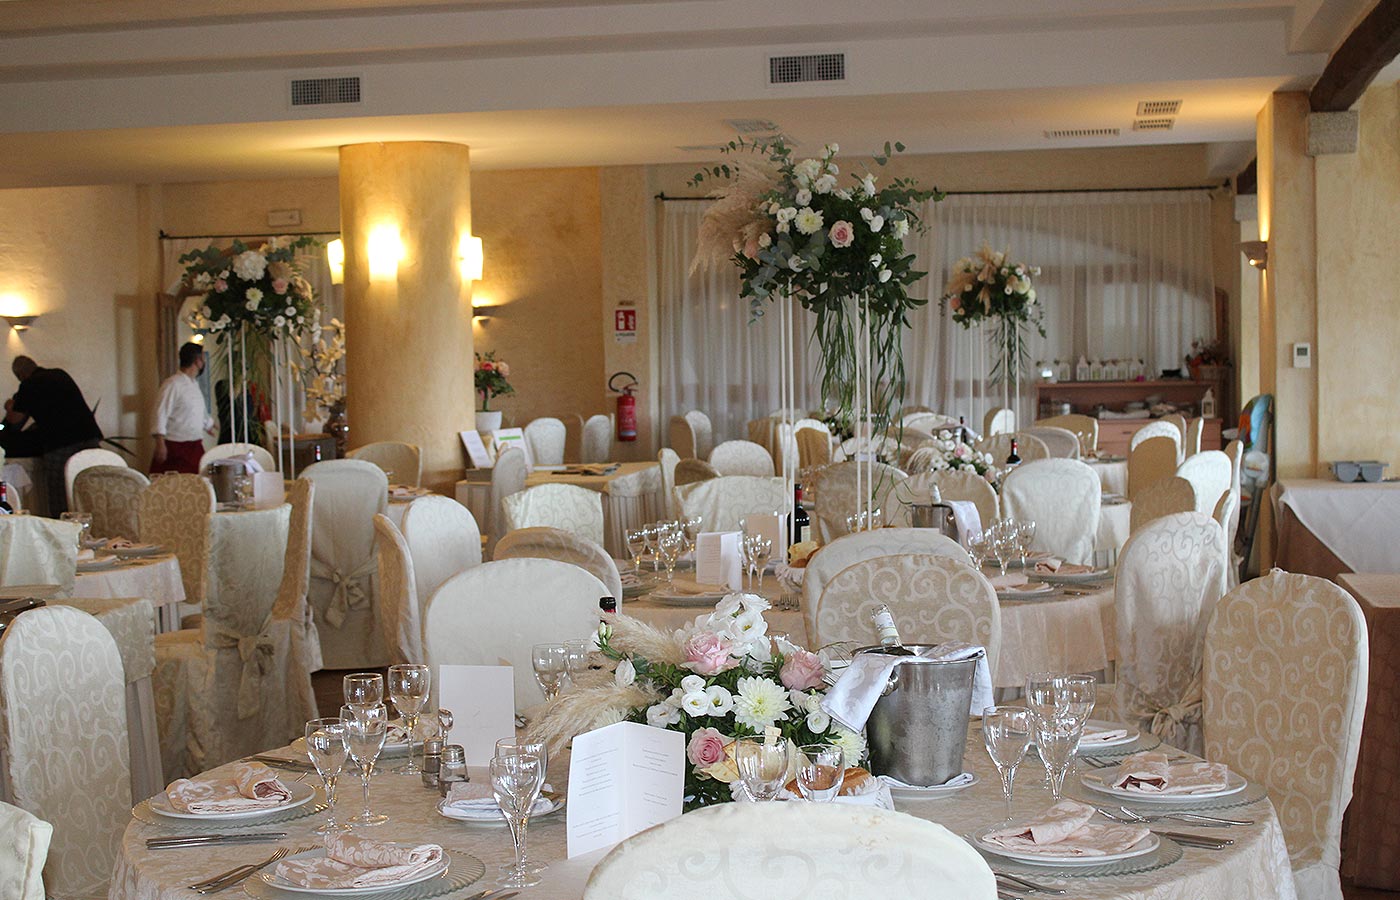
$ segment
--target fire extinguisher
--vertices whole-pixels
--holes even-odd
[[[637,438],[636,399],[635,392],[639,384],[633,374],[624,371],[613,374],[608,383],[609,390],[617,393],[616,406],[616,439],[621,442],[635,442]],[[620,388],[614,386],[617,379],[624,376],[631,381]]]

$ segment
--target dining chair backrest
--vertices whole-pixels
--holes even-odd
[[[932,481],[938,487],[943,500],[959,500],[973,502],[977,507],[979,517],[984,526],[997,520],[1000,516],[999,508],[1000,504],[999,498],[995,490],[985,477],[970,469],[943,469],[932,474]]]
[[[987,438],[1015,431],[1017,426],[1016,414],[1013,410],[1001,407],[996,407],[987,411],[983,420],[983,437]]]
[[[1196,510],[1195,491],[1190,482],[1177,476],[1170,476],[1158,480],[1140,492],[1132,503],[1130,511],[1130,534],[1135,534],[1145,525],[1161,517]]]
[[[1036,427],[1052,427],[1063,428],[1075,433],[1080,442],[1080,455],[1085,456],[1097,450],[1099,431],[1099,420],[1094,417],[1081,414],[1065,414],[1041,419],[1035,422]]]
[[[1076,459],[1080,458],[1080,438],[1076,433],[1067,429],[1053,426],[1037,426],[1025,429],[1022,433],[1037,438],[1045,445],[1051,458],[1063,458]]]
[[[533,465],[563,465],[567,433],[566,425],[560,419],[552,417],[539,417],[526,424],[524,431],[525,440],[529,447]]]
[[[1002,486],[1001,507],[1003,516],[1018,521],[1034,521],[1037,525],[1032,549],[1049,552],[1072,564],[1092,564],[1094,555],[1095,541],[1101,513],[1101,486],[1098,476],[1090,466],[1078,460],[1046,459],[1022,464],[1006,476]]]
[[[43,879],[51,898],[105,898],[131,812],[131,789],[125,679],[120,655],[112,634],[93,616],[71,607],[50,606],[21,613],[5,630],[0,647],[0,712],[3,721],[8,775],[15,805],[54,826]]]
[[[739,896],[731,886],[744,884],[742,896],[781,899],[818,895],[855,900],[888,900],[892,897],[957,898],[961,900],[996,900],[997,882],[987,862],[965,840],[938,824],[906,814],[862,805],[806,803],[724,803],[699,809],[638,833],[619,844],[593,868],[582,900],[651,900],[662,895],[656,886],[663,886],[666,900],[698,900]],[[799,878],[802,885],[821,885],[820,892],[802,892],[793,886]]]
[[[1114,698],[1119,720],[1157,736],[1170,745],[1201,754],[1201,668],[1206,626],[1226,588],[1226,559],[1223,532],[1211,518],[1193,510],[1156,518],[1131,536],[1120,552],[1114,588],[1118,653],[1117,682]]]
[[[816,518],[823,542],[829,542],[852,531],[846,519],[867,506],[872,510],[879,509],[884,514],[893,514],[897,501],[894,497],[895,487],[907,476],[903,471],[882,463],[868,463],[852,460],[831,465],[817,475],[818,506]],[[786,508],[784,503],[775,509]]]
[[[772,456],[776,455],[775,431],[778,425],[782,420],[779,416],[768,416],[750,420],[746,424],[746,435],[747,441],[761,446]],[[716,449],[727,441],[716,445]]]
[[[0,844],[0,896],[17,900],[46,900],[42,876],[52,838],[53,826],[20,808],[0,801],[0,834],[6,837]]]
[[[422,469],[421,450],[417,445],[399,441],[382,441],[363,445],[347,453],[348,458],[368,461],[383,469],[392,482],[416,487],[421,484]]]
[[[1207,515],[1212,514],[1222,495],[1231,492],[1233,471],[1230,458],[1221,451],[1203,451],[1187,458],[1177,468],[1176,475],[1191,483],[1195,492],[1196,510]]]
[[[127,466],[97,465],[79,471],[73,483],[73,502],[70,508],[92,515],[91,533],[94,538],[123,537],[134,540],[139,534],[140,497],[150,482],[144,474]]]
[[[1012,440],[1017,443],[1017,452],[1023,463],[1052,458],[1052,454],[1046,444],[1038,437],[1027,432],[1007,432],[984,438],[975,444],[974,448],[977,452],[990,454],[993,460],[993,465],[999,468],[1004,467],[1010,455]]]
[[[412,501],[403,515],[400,530],[412,560],[418,598],[420,603],[452,575],[481,564],[483,560],[481,533],[471,512],[455,500],[440,496],[425,496]]]
[[[503,503],[505,498],[525,489],[528,472],[527,460],[524,450],[513,447],[500,452],[494,464],[491,477],[491,493],[490,520],[487,524],[489,536],[488,550],[494,546],[494,541],[507,530],[503,508]]]
[[[1238,567],[1234,560],[1234,551],[1242,509],[1242,491],[1241,474],[1243,451],[1243,443],[1238,440],[1233,440],[1228,443],[1223,451],[1230,460],[1232,469],[1231,490],[1232,503],[1229,507],[1228,521],[1224,523],[1226,531],[1227,544],[1231,552],[1231,560],[1230,585],[1232,589],[1239,581]]]
[[[1204,658],[1204,755],[1267,789],[1283,831],[1299,897],[1341,897],[1338,872],[1342,816],[1351,798],[1368,683],[1368,631],[1358,604],[1344,589],[1323,578],[1274,570],[1232,590],[1220,601],[1206,630]]]
[[[504,498],[503,504],[505,532],[532,527],[547,527],[558,528],[599,544],[604,542],[604,524],[601,492],[567,484],[541,484]]]
[[[511,559],[488,562],[451,577],[429,598],[424,611],[424,646],[429,665],[436,668],[444,664],[483,665],[511,665],[514,671],[516,708],[519,712],[542,701],[542,694],[533,674],[532,647],[538,643],[588,638],[597,627],[599,598],[606,595],[606,588],[597,578],[580,567],[550,559]]]
[[[814,634],[816,627],[815,615],[817,603],[826,584],[840,572],[851,565],[865,559],[903,554],[947,557],[970,566],[970,559],[966,551],[954,540],[934,529],[897,527],[876,529],[844,535],[822,546],[810,556],[803,572],[802,590],[803,598],[802,608],[808,635]]]
[[[1177,430],[1178,440],[1179,446],[1184,448],[1188,429],[1187,421],[1183,415],[1177,413],[1173,413],[1162,417],[1161,420],[1170,424]]]
[[[688,458],[678,460],[673,475],[677,487],[720,477],[720,473],[709,463],[703,460]]]
[[[712,421],[702,410],[694,409],[685,413],[684,417],[690,425],[694,440],[694,449],[693,456],[702,459],[707,459],[714,446]]]
[[[57,585],[59,596],[70,596],[73,590],[77,560],[79,527],[76,523],[31,516],[0,516],[0,585]]]
[[[734,440],[722,442],[710,453],[709,462],[720,475],[739,475],[770,476],[775,474],[774,457],[765,447],[752,441]]]
[[[581,455],[582,462],[586,464],[609,462],[612,457],[612,440],[613,428],[611,419],[607,415],[597,414],[588,418],[583,425]]]
[[[113,451],[101,448],[88,448],[75,453],[64,462],[64,473],[65,493],[68,508],[74,508],[74,482],[78,473],[92,466],[109,466],[128,467],[125,458]]]
[[[829,464],[831,460],[831,436],[829,430],[805,426],[795,429],[795,439],[798,450],[799,468],[805,469],[819,467]]]
[[[779,512],[786,508],[789,500],[785,481],[781,477],[735,476],[723,476],[677,487],[676,492],[681,514],[684,518],[702,517],[701,531],[739,531],[739,520],[747,515]]]
[[[664,447],[658,451],[658,459],[662,488],[664,514],[669,519],[676,519],[677,509],[674,491],[676,484],[676,470],[681,460],[678,454],[672,448]]]
[[[683,416],[672,416],[668,423],[668,441],[670,448],[674,450],[680,458],[696,458],[696,450],[697,442],[693,427],[690,421]]]
[[[1134,432],[1129,442],[1129,448],[1130,452],[1145,441],[1155,437],[1166,437],[1172,440],[1179,461],[1183,437],[1181,430],[1177,429],[1175,425],[1165,419],[1158,419],[1147,423]]]
[[[291,622],[291,642],[293,658],[308,673],[319,671],[323,666],[319,636],[308,600],[312,535],[312,512],[315,494],[315,482],[299,478],[288,484],[285,498],[291,509],[288,525],[283,571],[273,618]],[[316,701],[308,680],[302,693],[302,683],[298,678],[294,683],[298,691],[287,698],[288,703],[303,721],[317,717]]]
[[[425,664],[426,656],[423,647],[423,625],[413,561],[403,536],[388,515],[376,514],[373,518],[376,541],[375,545],[379,579],[378,626],[392,664]]]
[[[1129,450],[1127,462],[1127,495],[1129,500],[1133,500],[1157,481],[1170,477],[1176,473],[1178,454],[1177,445],[1172,437],[1160,434],[1139,442]]]
[[[203,605],[208,593],[210,557],[210,520],[216,509],[216,499],[212,485],[201,476],[183,473],[161,475],[154,479],[142,494],[139,520],[141,541],[161,545],[175,554],[179,562],[186,604]]]
[[[941,430],[955,431],[959,426],[958,418],[934,412],[916,412],[903,415],[901,422],[905,429],[916,428],[937,435]]]
[[[1183,458],[1187,458],[1201,451],[1204,426],[1204,420],[1199,417],[1195,417],[1188,423],[1183,442]]]
[[[206,473],[208,467],[214,460],[236,457],[251,456],[265,472],[271,472],[278,471],[278,467],[272,455],[264,448],[257,444],[246,442],[231,442],[217,445],[207,450],[202,454],[199,464],[199,470],[201,474]]]
[[[620,574],[615,561],[601,545],[560,529],[548,527],[531,527],[509,532],[498,542],[493,559],[530,558],[552,559],[578,566],[593,574],[607,588],[606,595],[621,600],[622,590]]]

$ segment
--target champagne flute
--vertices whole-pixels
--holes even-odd
[[[494,757],[489,767],[493,795],[509,826],[515,853],[515,863],[504,868],[504,873],[497,883],[500,887],[521,888],[540,883],[539,876],[525,869],[529,815],[540,789],[545,763],[539,757],[522,753]]]
[[[530,756],[537,757],[540,761],[538,772],[539,789],[536,796],[545,788],[547,782],[548,766],[548,754],[547,745],[543,742],[511,737],[497,740],[495,746],[495,757]],[[529,859],[527,850],[522,846],[520,858],[520,866],[526,873],[537,874],[547,869],[547,864],[534,862]]]
[[[567,673],[565,646],[561,643],[536,644],[532,648],[532,663],[536,679],[547,700],[552,700],[558,695]]]
[[[341,708],[341,717],[344,721],[345,739],[349,757],[359,766],[363,790],[363,812],[347,820],[349,825],[367,827],[380,825],[388,821],[388,816],[372,814],[370,803],[370,783],[375,763],[381,751],[386,738],[388,721],[387,708],[382,704],[372,706],[352,707],[346,706]]]
[[[840,793],[844,780],[844,752],[839,746],[827,745],[807,745],[800,748],[804,760],[798,766],[796,778],[799,790],[804,799],[813,802],[831,802]]]
[[[657,537],[657,549],[660,561],[665,565],[668,586],[673,585],[674,571],[678,559],[681,552],[684,539],[676,529],[667,528]]]
[[[784,740],[770,743],[749,739],[742,739],[737,742],[735,753],[736,762],[744,788],[754,801],[772,801],[779,795],[785,783],[789,766],[789,743]]]
[[[343,676],[344,705],[354,708],[369,707],[384,703],[383,679],[381,675],[374,673],[354,673]]]
[[[1036,522],[1027,520],[1019,522],[1016,529],[1017,544],[1022,566],[1026,565],[1027,557],[1033,545],[1036,529]]]
[[[428,699],[431,685],[431,669],[425,665],[400,664],[390,666],[388,671],[389,691],[392,702],[402,717],[407,731],[408,761],[392,770],[395,774],[410,775],[421,774],[422,770],[414,760],[414,738],[420,714]]]
[[[753,548],[751,554],[752,563],[757,574],[757,581],[758,589],[762,590],[764,571],[772,555],[773,543],[772,538],[759,535],[753,535]]]
[[[1027,708],[1016,706],[993,706],[985,709],[982,716],[984,742],[988,753],[995,765],[1000,776],[1006,811],[1005,821],[1009,821],[1012,815],[1013,785],[1016,769],[1024,758],[1030,743],[1032,714]]]
[[[338,779],[344,768],[348,752],[345,737],[344,720],[338,717],[326,717],[307,721],[305,728],[305,741],[308,755],[325,785],[328,808],[326,821],[312,832],[322,836],[348,830],[350,826],[335,822],[336,787]]]

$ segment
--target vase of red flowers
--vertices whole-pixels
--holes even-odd
[[[494,351],[475,354],[474,384],[476,392],[481,397],[481,403],[475,415],[477,431],[485,433],[497,430],[501,427],[502,414],[500,410],[490,410],[489,405],[492,398],[514,393],[514,388],[507,380],[510,373],[510,366],[505,361],[497,359]]]

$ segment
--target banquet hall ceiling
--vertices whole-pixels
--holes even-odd
[[[807,150],[834,139],[848,152],[870,152],[876,139],[899,138],[915,153],[1180,143],[1213,145],[1212,158],[1224,170],[1247,159],[1257,113],[1270,91],[1310,87],[1332,50],[1370,6],[1366,0],[930,0],[808,0],[801,5],[753,0],[288,0],[0,0],[0,186],[332,175],[338,144],[371,140],[450,140],[470,144],[475,167],[494,168],[699,162],[735,133],[728,120],[770,120]],[[771,85],[769,57],[841,54],[844,78]],[[359,102],[293,107],[288,88],[294,79],[358,77]],[[1181,100],[1169,130],[1140,130],[1139,102]],[[1088,136],[1050,137],[1048,132],[1083,130]]]

